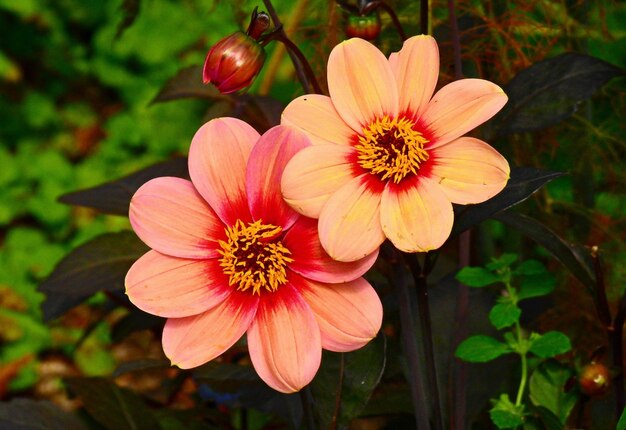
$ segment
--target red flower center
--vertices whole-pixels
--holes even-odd
[[[287,283],[286,270],[287,264],[294,260],[288,256],[292,253],[277,239],[282,231],[282,227],[264,224],[260,221],[246,224],[239,219],[233,226],[226,228],[227,241],[219,241],[221,250],[217,251],[222,255],[220,263],[224,274],[229,275],[229,285],[235,285],[237,290],[244,291],[251,289],[253,294],[259,294],[262,288],[271,292],[276,291],[279,286]]]

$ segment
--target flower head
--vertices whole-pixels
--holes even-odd
[[[287,202],[300,213],[319,220],[319,235],[324,248],[335,260],[355,261],[372,252],[387,238],[399,249],[408,252],[428,251],[440,247],[449,236],[453,222],[452,203],[464,204],[484,202],[502,190],[509,178],[509,164],[499,153],[483,141],[463,135],[490,118],[504,106],[508,98],[497,84],[478,79],[462,79],[446,85],[433,95],[439,71],[439,57],[437,45],[433,37],[421,35],[407,39],[400,51],[387,58],[372,44],[356,38],[340,43],[330,54],[327,73],[330,96],[306,95],[291,102],[283,112],[282,123],[296,127],[308,134],[313,143],[295,156],[286,167],[282,180],[282,193]]]
[[[136,233],[152,249],[132,266],[126,277],[126,291],[131,301],[144,311],[167,318],[162,339],[164,351],[174,364],[182,368],[191,368],[211,360],[224,352],[246,333],[251,362],[263,380],[278,391],[293,393],[309,383],[319,367],[322,348],[335,351],[350,351],[365,345],[380,329],[383,308],[374,289],[361,277],[375,262],[377,251],[358,261],[348,263],[334,261],[323,251],[317,235],[317,221],[298,214],[283,201],[280,191],[280,179],[287,161],[311,142],[303,133],[286,126],[274,127],[262,136],[244,122],[230,117],[209,121],[194,135],[189,154],[190,181],[169,177],[153,179],[142,186],[133,197],[130,206],[130,221]]]

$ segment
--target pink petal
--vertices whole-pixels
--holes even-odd
[[[396,56],[390,57],[390,63],[398,84],[399,104],[399,111],[407,114],[417,120],[432,96],[437,83],[439,71],[439,53],[437,43],[433,37],[426,35],[420,35],[409,38],[405,41],[402,48]]]
[[[463,137],[431,150],[432,162],[430,172],[437,180],[449,200],[454,203],[465,204],[480,203],[489,199],[499,193],[505,186],[509,178],[510,170],[507,160],[497,151],[489,145],[481,140],[469,137]]]
[[[334,284],[328,284],[311,281],[300,278],[298,285],[299,290],[313,311],[320,328],[323,348],[332,351],[341,352],[352,351],[362,347],[375,337],[381,327],[383,312],[382,304],[377,294],[370,284],[364,278],[358,278],[348,283]]]
[[[375,262],[378,255],[378,249],[363,259],[352,262],[342,262],[331,259],[321,245],[318,234],[317,220],[301,217],[287,233],[283,241],[284,246],[292,252],[291,257],[294,261],[288,265],[290,269],[306,278],[321,282],[338,283],[351,281],[365,274]]]
[[[300,213],[309,217],[318,218],[323,206],[331,195],[355,176],[352,172],[352,160],[355,151],[351,146],[335,145],[315,145],[306,148],[296,154],[287,165],[283,173],[281,184],[283,197],[287,203]]]
[[[448,84],[438,91],[426,107],[421,117],[421,121],[425,126],[433,138],[431,148],[448,142],[466,133],[482,124],[498,112],[506,103],[508,98],[500,87],[488,81],[479,79],[462,79]]]
[[[344,121],[339,115],[329,97],[321,95],[309,94],[297,98],[288,104],[282,114],[281,120],[281,124],[293,126],[305,132],[309,137],[314,145],[334,143],[337,144],[348,144],[353,140],[355,133]]]
[[[216,250],[216,241],[224,236],[224,225],[209,206],[198,193],[191,182],[180,178],[168,177],[163,177],[150,180],[139,188],[131,200],[129,214],[131,225],[138,236],[150,247],[164,254],[184,258],[215,258],[219,256]]]
[[[310,141],[304,133],[288,126],[276,126],[267,131],[260,139],[253,149],[249,159],[246,180],[250,211],[254,220],[261,220],[265,223],[280,226],[284,229],[288,229],[300,215],[291,208],[283,199],[280,187],[281,177],[286,164],[297,152],[306,147],[311,145]]]
[[[217,259],[205,260],[184,259],[166,256],[155,251],[149,251],[132,265],[127,274],[125,282],[127,294],[131,302],[144,311],[158,316],[172,318],[186,317],[199,314],[221,303],[234,289],[228,285],[228,279],[223,273]]]
[[[359,38],[352,38],[336,46],[331,52],[328,62],[328,86],[333,105],[344,121],[353,129],[359,133],[374,120],[385,116],[396,117],[398,112],[398,97],[395,79],[388,62],[384,55],[373,45]]]
[[[255,316],[260,296],[254,296],[246,292],[234,291],[229,297],[219,305],[201,314],[183,318],[172,318],[168,319],[163,330],[162,344],[166,356],[171,360],[172,364],[184,369],[196,367],[209,361],[220,355],[234,344],[247,330]]]
[[[225,224],[232,225],[238,219],[245,221],[251,221],[248,207],[245,186],[246,165],[253,146],[260,136],[253,128],[243,121],[233,118],[220,118],[209,121],[198,130],[193,138],[189,152],[189,170],[192,181],[199,192],[215,211]]]
[[[261,378],[271,387],[280,392],[287,393],[299,391],[312,380],[318,369],[321,361],[321,338],[318,324],[310,308],[301,296],[290,284],[279,287],[277,291],[272,293],[262,293],[261,299],[256,316],[248,331],[248,345],[251,360],[255,369]]]
[[[341,261],[354,261],[359,260],[375,252],[385,239],[380,220],[380,202],[382,190],[382,186],[378,180],[369,178],[370,174],[366,173],[350,181],[331,196],[323,207],[320,217],[318,226],[321,243],[331,258]]]
[[[395,247],[405,252],[424,252],[439,248],[449,236],[453,222],[453,211],[451,203],[435,180],[419,176],[396,185],[389,183],[382,194],[381,213],[382,229]]]

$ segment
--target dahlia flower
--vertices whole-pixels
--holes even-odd
[[[135,232],[151,249],[132,266],[126,277],[126,292],[133,303],[146,312],[167,318],[162,339],[164,352],[174,365],[184,369],[198,366],[222,354],[246,333],[251,362],[259,375],[268,385],[281,392],[295,392],[310,382],[319,367],[322,348],[334,351],[350,351],[363,346],[376,335],[381,325],[382,305],[372,286],[361,277],[377,259],[376,251],[355,262],[335,262],[323,251],[317,236],[317,221],[297,214],[283,200],[280,193],[280,179],[286,163],[296,152],[311,144],[303,133],[285,126],[276,126],[262,136],[244,122],[231,117],[209,121],[194,135],[189,154],[190,181],[171,177],[153,179],[142,186],[133,197],[130,206],[130,221]]]
[[[510,170],[507,161],[487,143],[475,138],[462,136],[490,118],[504,106],[508,98],[499,86],[482,79],[462,79],[446,85],[433,95],[439,73],[439,56],[436,42],[431,36],[420,35],[407,39],[400,51],[387,58],[372,44],[356,38],[343,42],[333,49],[328,60],[328,84],[330,96],[306,95],[293,100],[283,112],[282,123],[296,127],[308,134],[313,144],[296,154],[286,167],[282,179],[282,195],[292,207],[305,216],[319,219],[318,229],[322,245],[332,258],[342,261],[355,261],[373,252],[387,238],[399,249],[406,252],[428,251],[440,247],[449,236],[453,222],[452,203],[467,204],[483,202],[501,191],[508,181]]]

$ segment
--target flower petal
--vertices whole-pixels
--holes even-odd
[[[144,311],[158,316],[172,318],[186,317],[199,314],[221,303],[233,290],[228,284],[228,278],[223,274],[217,259],[205,260],[184,259],[166,256],[155,251],[150,251],[135,262],[128,272],[125,279],[126,292],[131,302]]]
[[[317,221],[311,218],[301,217],[293,226],[284,237],[283,243],[291,252],[291,257],[294,261],[289,264],[290,269],[306,278],[321,282],[338,283],[351,281],[365,274],[375,262],[378,255],[378,249],[364,258],[353,262],[342,262],[334,260],[328,255],[321,245],[318,234]]]
[[[283,199],[280,188],[281,178],[286,164],[297,152],[306,147],[311,145],[310,141],[304,133],[288,126],[276,126],[267,131],[260,139],[251,152],[247,169],[246,186],[249,202],[250,211],[254,220],[262,220],[266,224],[280,226],[284,229],[288,229],[300,215],[291,208]]]
[[[351,158],[354,154],[354,150],[351,146],[333,145],[313,145],[302,150],[295,155],[287,165],[283,173],[281,184],[283,199],[299,213],[312,218],[319,218],[322,208],[332,193],[336,191],[354,177]]]
[[[328,86],[333,105],[344,121],[353,129],[359,133],[374,120],[385,116],[396,117],[398,112],[398,94],[393,73],[385,56],[373,45],[360,38],[353,38],[339,44],[331,51],[328,62]]]
[[[420,119],[433,138],[431,148],[448,142],[470,131],[485,122],[498,112],[506,103],[508,98],[500,87],[488,81],[479,79],[462,79],[451,83],[445,86],[436,93],[426,107]]]
[[[320,215],[318,229],[322,246],[333,259],[341,261],[354,261],[359,260],[375,252],[385,239],[380,220],[380,202],[382,190],[382,184],[375,179],[371,180],[367,178],[370,174],[366,173],[350,181],[331,196],[324,206]]]
[[[244,292],[234,291],[229,297],[219,305],[201,314],[183,318],[172,318],[168,319],[163,330],[162,344],[166,356],[171,360],[172,364],[184,369],[196,367],[209,361],[220,355],[234,344],[247,330],[255,316],[259,301],[259,297]]]
[[[334,143],[337,144],[349,144],[352,140],[355,134],[354,130],[347,125],[336,110],[329,97],[321,95],[309,94],[297,98],[288,104],[281,116],[281,124],[293,126],[305,132],[309,137],[314,145]]]
[[[262,293],[263,297],[259,304],[257,314],[248,331],[248,344],[251,360],[255,369],[261,378],[271,387],[280,392],[289,393],[298,391],[310,382],[318,370],[321,360],[321,338],[318,324],[310,308],[298,292],[289,283],[280,287],[274,293]]]
[[[169,177],[162,177],[150,180],[140,187],[131,199],[129,213],[129,218],[132,226],[137,235],[150,247],[162,253],[172,256],[184,258],[215,258],[219,256],[216,250],[217,240],[222,238],[224,234],[224,225],[214,212],[198,193],[190,181],[179,178]]]
[[[438,147],[431,151],[433,161],[430,172],[437,180],[449,200],[454,203],[463,204],[480,203],[489,199],[499,193],[505,186],[509,178],[510,170],[507,160],[497,151],[489,145],[481,140],[469,137],[463,137]]]
[[[358,278],[350,282],[338,284],[327,284],[301,279],[297,287],[313,311],[320,328],[323,348],[331,351],[342,352],[352,351],[362,347],[375,337],[381,327],[383,311],[381,301],[372,286],[363,278]]]
[[[381,208],[382,229],[395,247],[405,252],[423,252],[439,248],[449,236],[453,222],[453,210],[450,202],[435,180],[419,176],[414,179],[402,182],[398,185],[388,184],[382,195]]]
[[[407,113],[417,121],[432,96],[437,83],[439,71],[439,52],[437,44],[433,37],[426,35],[420,35],[409,38],[405,41],[401,50],[389,62],[393,70],[398,85],[399,103],[399,111]]]
[[[193,137],[189,152],[189,171],[192,181],[199,192],[215,211],[225,224],[233,225],[238,218],[246,222],[251,220],[248,207],[245,186],[246,165],[253,146],[260,136],[253,128],[243,121],[233,118],[219,118],[210,121],[203,125]]]

